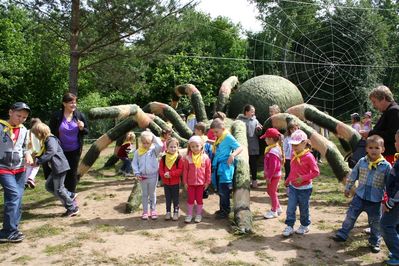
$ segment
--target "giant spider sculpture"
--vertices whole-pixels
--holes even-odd
[[[302,95],[294,84],[282,77],[270,75],[263,75],[250,79],[237,88],[238,80],[235,76],[230,77],[221,84],[215,110],[226,112],[229,118],[225,120],[231,132],[245,149],[236,159],[236,170],[234,176],[234,190],[233,194],[234,208],[234,221],[239,233],[252,232],[252,215],[250,209],[250,180],[246,132],[246,127],[244,123],[234,119],[248,103],[254,105],[260,115],[258,117],[259,121],[264,122],[264,131],[271,126],[285,131],[288,122],[294,120],[307,135],[311,141],[312,147],[323,155],[331,167],[335,176],[339,181],[343,181],[348,174],[350,170],[342,155],[333,143],[302,121],[308,120],[333,133],[338,137],[344,150],[349,153],[354,150],[361,137],[354,129],[340,121],[320,111],[313,106],[303,103]],[[172,105],[156,102],[152,102],[141,108],[136,104],[107,107],[101,107],[90,109],[89,119],[117,118],[123,120],[95,141],[85,155],[79,166],[78,173],[82,177],[90,168],[105,148],[114,141],[122,138],[127,132],[136,128],[144,129],[148,128],[155,134],[159,136],[163,130],[170,127],[164,120],[170,121],[174,128],[172,135],[178,139],[183,147],[193,133],[175,110],[180,97],[185,95],[189,98],[197,120],[210,124],[200,92],[193,84],[178,85],[174,90]],[[128,200],[126,211],[130,212],[137,209],[140,205],[140,187],[135,179],[132,191]],[[276,103],[284,112],[268,118],[267,113],[268,107]],[[230,95],[235,87],[234,93]]]

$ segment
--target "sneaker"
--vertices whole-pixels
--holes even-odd
[[[294,232],[294,228],[290,226],[287,226],[284,230],[282,234],[284,237],[287,237],[293,234]]]
[[[0,243],[17,243],[22,242],[25,238],[25,237],[21,232],[17,231],[18,232],[15,232],[6,237],[1,237],[0,239]]]
[[[218,219],[219,220],[228,218],[228,216],[225,212],[221,211],[217,213],[216,214],[215,219]]]
[[[71,217],[75,216],[79,213],[79,209],[80,208],[76,207],[75,208],[71,210],[67,210],[63,215],[62,213],[62,217]]]
[[[148,214],[146,211],[144,214],[143,212],[141,219],[144,220],[148,220]]]
[[[179,213],[178,212],[174,212],[173,215],[172,219],[173,221],[177,221],[179,218]]]
[[[347,240],[338,235],[336,235],[331,238],[336,242],[344,242]]]
[[[35,187],[35,181],[34,180],[29,178],[26,183],[26,184],[29,188],[34,189]]]
[[[258,187],[257,180],[252,180],[251,185],[252,188],[257,188]]]
[[[369,247],[372,253],[379,253],[380,251],[381,250],[379,245],[371,245],[370,243]]]
[[[283,211],[280,206],[276,211],[278,216],[280,216],[282,213]]]
[[[196,224],[197,223],[200,223],[202,220],[202,216],[200,215],[196,215],[194,220]]]
[[[156,211],[154,210],[155,211],[151,211],[151,219],[154,220],[158,219],[158,216]]]
[[[306,226],[300,225],[299,228],[294,232],[301,235],[305,235],[304,234],[309,232],[309,226]]]
[[[171,212],[167,212],[165,216],[165,220],[170,220],[171,218]]]
[[[267,219],[277,218],[278,217],[278,213],[270,210],[269,212],[268,210],[268,212],[264,214],[264,218]]]
[[[385,262],[387,265],[391,265],[394,266],[399,265],[399,259],[393,257],[391,258],[390,259],[385,261]]]
[[[192,219],[192,216],[191,215],[187,215],[185,219],[185,223],[191,223]]]

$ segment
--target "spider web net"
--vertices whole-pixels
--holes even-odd
[[[372,21],[366,21],[360,13],[377,11],[372,9],[351,8],[343,6],[318,6],[316,20],[306,19],[297,14],[293,19],[289,9],[280,7],[279,3],[274,3],[274,7],[280,20],[276,24],[265,22],[265,28],[268,29],[269,35],[265,34],[264,39],[253,39],[258,49],[254,49],[254,58],[263,58],[258,63],[254,63],[254,73],[270,74],[270,72],[279,73],[294,83],[300,90],[306,103],[311,104],[333,116],[348,119],[350,113],[367,111],[368,107],[367,92],[378,82],[383,71],[396,69],[395,62],[390,62],[391,67],[375,52],[376,46],[375,41],[377,32],[380,28]],[[296,1],[282,0],[307,7],[310,3]],[[309,24],[302,24],[305,20]]]

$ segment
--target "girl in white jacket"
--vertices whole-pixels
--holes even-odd
[[[161,139],[157,137],[148,131],[143,131],[140,136],[140,144],[139,149],[135,150],[134,157],[132,163],[134,175],[139,178],[142,190],[142,201],[143,209],[142,220],[148,220],[149,215],[154,220],[158,218],[156,210],[156,188],[159,174],[158,169],[159,169],[158,160],[159,153],[161,152],[163,145]],[[148,213],[148,200],[150,203],[150,213]]]

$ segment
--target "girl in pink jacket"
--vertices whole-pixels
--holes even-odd
[[[260,137],[261,139],[265,139],[267,146],[264,153],[264,176],[266,181],[267,187],[267,192],[271,200],[271,210],[264,214],[264,218],[269,219],[275,218],[279,216],[282,212],[278,198],[277,192],[280,179],[282,174],[281,169],[282,164],[284,164],[284,154],[280,145],[281,141],[281,135],[279,131],[275,128],[270,128],[266,130],[265,134]]]
[[[187,200],[187,215],[185,219],[186,224],[192,222],[192,214],[195,200],[197,204],[196,209],[195,223],[201,222],[202,218],[203,198],[203,194],[204,190],[208,187],[211,181],[211,162],[208,156],[204,153],[203,148],[204,143],[201,137],[197,136],[193,136],[188,140],[188,145],[187,154],[184,161],[183,172],[183,182],[188,193]]]

